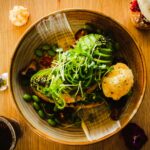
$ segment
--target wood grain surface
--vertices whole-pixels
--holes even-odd
[[[149,111],[150,107],[150,80],[149,76],[150,72],[150,67],[149,63],[150,59],[150,51],[149,53],[150,45],[150,32],[146,31],[140,31],[134,28],[129,18],[129,0],[108,0],[110,1],[102,0],[0,0],[0,73],[7,72],[9,71],[10,62],[12,55],[14,51],[14,47],[21,36],[29,26],[40,18],[54,11],[67,8],[84,8],[104,13],[106,15],[110,16],[126,27],[133,37],[134,37],[138,44],[140,46],[145,57],[148,77],[147,82],[147,86],[144,98],[139,110],[135,116],[132,120],[141,126],[145,131],[148,136],[150,136],[150,115]],[[23,136],[19,140],[16,147],[16,150],[77,150],[128,150],[125,146],[122,138],[119,133],[112,137],[106,140],[92,145],[82,146],[71,146],[63,145],[49,141],[40,137],[34,133],[24,120],[17,109],[10,94],[10,90],[8,90],[0,93],[0,116],[5,116],[17,120],[20,124],[21,128],[23,132]],[[28,8],[30,12],[30,19],[27,25],[22,27],[14,27],[10,22],[8,18],[9,10],[15,5],[22,5]],[[143,150],[149,150],[150,144],[149,140],[143,148]]]

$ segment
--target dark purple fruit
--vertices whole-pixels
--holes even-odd
[[[51,65],[53,58],[49,56],[44,56],[42,57],[41,57],[39,62],[41,67],[44,68],[49,68]]]
[[[140,150],[145,143],[147,142],[148,138],[145,134],[144,130],[134,123],[129,123],[122,131],[121,133],[124,139],[126,146],[131,150]]]

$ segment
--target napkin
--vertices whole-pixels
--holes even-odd
[[[58,14],[50,16],[47,18],[46,18],[37,24],[36,28],[37,32],[40,36],[43,41],[48,43],[51,44],[59,44],[57,45],[65,50],[69,49],[71,45],[73,45],[75,42],[74,35],[68,21],[66,16],[65,13],[58,13]]]

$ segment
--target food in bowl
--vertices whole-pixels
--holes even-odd
[[[131,19],[133,23],[137,28],[142,29],[150,29],[150,1],[148,0],[132,0],[131,4],[130,5],[130,11]]]
[[[53,13],[43,18],[30,27],[21,39],[17,46],[11,62],[10,78],[10,84],[13,98],[20,112],[33,131],[42,137],[60,143],[72,145],[80,145],[91,144],[105,139],[113,135],[122,129],[133,117],[137,111],[142,101],[146,83],[146,69],[142,53],[126,29],[125,29],[111,18],[98,13],[87,10],[73,9],[69,10],[64,10]],[[74,36],[78,31],[78,35],[83,35],[77,30],[81,30],[87,22],[93,24],[100,29],[103,29],[99,32],[89,32],[92,33],[105,34],[105,36],[112,35],[114,36],[108,36],[118,42],[114,44],[117,49],[119,42],[120,48],[115,51],[112,66],[119,62],[126,64],[132,70],[134,77],[134,85],[130,92],[119,100],[113,100],[109,97],[106,101],[102,101],[101,105],[96,105],[96,103],[92,103],[93,107],[86,109],[80,109],[78,113],[81,115],[82,121],[80,119],[76,119],[75,123],[69,122],[66,126],[62,126],[63,122],[66,122],[66,117],[71,118],[72,108],[66,107],[62,110],[57,111],[57,115],[60,121],[55,128],[49,125],[46,121],[52,116],[56,116],[54,110],[54,104],[45,101],[40,98],[35,98],[36,95],[31,90],[29,81],[32,75],[36,73],[39,68],[37,68],[48,64],[50,59],[46,57],[46,62],[42,63],[42,66],[36,65],[34,64],[38,64],[36,53],[41,54],[41,52],[35,52],[37,49],[42,50],[42,56],[43,56],[43,47],[45,42],[52,47],[54,43],[58,43],[58,47],[68,50],[73,44],[68,44],[74,42]],[[43,103],[46,108],[51,108],[45,116],[44,120],[37,115],[43,116]],[[32,106],[36,99],[40,99],[40,102],[35,103],[34,107],[38,108],[37,103],[41,110],[35,111]],[[23,69],[23,74],[22,79],[20,81],[18,76]],[[29,98],[27,104],[21,97]],[[80,121],[82,128],[80,127],[72,126],[76,124],[80,125]],[[88,131],[84,128],[82,123],[87,126]],[[51,117],[50,123],[51,121],[56,119]],[[39,56],[38,60],[43,57]],[[118,121],[113,121],[112,118]],[[84,120],[89,118],[91,120]],[[25,77],[29,78],[28,81]],[[27,93],[28,95],[22,96]],[[23,82],[26,86],[23,86]],[[52,113],[49,111],[52,110]]]
[[[27,86],[31,89],[31,93],[23,95],[23,99],[27,101],[31,101],[34,108],[38,113],[40,117],[46,120],[52,126],[61,125],[68,126],[68,124],[73,125],[79,126],[82,119],[78,115],[78,111],[81,109],[86,109],[101,105],[104,102],[108,103],[108,105],[115,104],[116,106],[116,101],[120,101],[121,107],[118,108],[119,112],[124,107],[129,94],[133,86],[134,80],[132,71],[125,62],[124,58],[119,58],[115,55],[117,50],[119,52],[119,45],[107,32],[97,28],[92,24],[87,23],[85,28],[79,30],[75,35],[76,42],[74,45],[70,45],[70,49],[65,51],[61,48],[57,46],[57,42],[53,45],[45,44],[38,47],[35,51],[34,57],[30,63],[26,68],[21,71],[21,78],[27,79]],[[118,120],[120,118],[115,116],[116,117],[110,117],[114,120]]]

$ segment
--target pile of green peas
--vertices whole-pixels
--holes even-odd
[[[56,55],[56,51],[58,48],[59,47],[55,44],[51,45],[47,44],[44,44],[40,46],[35,50],[35,55],[38,57],[42,57],[45,53],[49,55],[50,56],[54,57]]]
[[[59,120],[56,118],[55,118],[53,114],[47,114],[44,110],[42,106],[42,103],[39,97],[35,95],[25,94],[24,93],[23,98],[26,102],[31,102],[33,107],[41,118],[46,120],[49,125],[54,127],[58,125],[59,124],[60,124]]]

